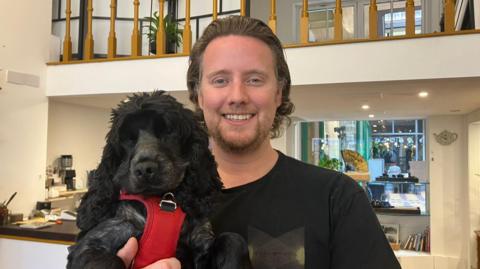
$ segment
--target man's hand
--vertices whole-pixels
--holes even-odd
[[[135,237],[131,237],[124,246],[117,252],[117,256],[121,258],[125,264],[126,268],[130,268],[130,266],[138,250],[138,243]],[[166,259],[160,260],[148,266],[142,269],[180,269],[181,265],[179,261],[175,258]]]

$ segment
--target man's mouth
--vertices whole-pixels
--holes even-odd
[[[242,121],[247,120],[253,117],[255,115],[253,114],[223,114],[223,117],[229,120],[236,121]]]

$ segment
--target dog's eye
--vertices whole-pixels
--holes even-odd
[[[133,133],[130,133],[127,139],[128,141],[133,142],[137,141],[138,137],[138,133],[134,132],[136,133],[131,132]]]
[[[123,143],[135,143],[137,141],[138,137],[138,132],[132,131],[127,131],[122,133],[121,132],[120,141]]]
[[[154,122],[153,129],[154,132],[157,137],[161,137],[166,134],[170,133],[169,126],[166,121],[162,118],[156,118]]]

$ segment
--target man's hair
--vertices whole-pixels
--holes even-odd
[[[281,105],[277,108],[273,124],[271,130],[271,138],[279,137],[281,133],[280,128],[283,122],[290,124],[291,120],[288,116],[294,111],[294,106],[289,97],[290,92],[291,82],[288,66],[284,57],[283,50],[281,43],[277,37],[265,23],[257,19],[239,16],[229,16],[229,17],[213,21],[204,31],[202,35],[196,42],[191,51],[187,76],[187,83],[190,100],[194,103],[196,111],[201,120],[204,121],[203,114],[198,105],[198,96],[202,71],[202,63],[203,53],[211,41],[219,37],[232,35],[245,36],[255,38],[263,42],[271,49],[274,59],[275,73],[282,95]]]

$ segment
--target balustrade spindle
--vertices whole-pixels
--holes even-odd
[[[372,39],[376,39],[378,38],[378,34],[377,11],[377,5],[376,0],[370,0],[369,15],[369,38]]]
[[[139,22],[138,24],[139,18],[139,9],[140,1],[138,0],[134,0],[133,5],[134,3],[134,24],[131,39],[131,56],[141,56],[141,35],[139,29]]]
[[[342,9],[341,0],[336,0],[336,5],[334,19],[334,40],[339,41],[343,39],[343,15]]]
[[[415,35],[415,5],[414,0],[407,0],[406,3],[406,36],[411,36]]]
[[[444,13],[444,24],[445,32],[454,32],[455,30],[455,21],[454,23],[455,17],[455,1],[453,0],[445,0]]]
[[[271,0],[271,12],[268,23],[269,26],[273,32],[274,33],[276,33],[277,18],[276,13],[276,0]]]
[[[84,46],[84,57],[82,57],[86,60],[93,59],[94,53],[93,54],[94,48],[93,32],[92,27],[93,8],[93,4],[92,1],[94,0],[88,0],[88,5],[87,9],[88,17],[88,28]]]
[[[158,23],[156,35],[156,54],[159,55],[165,54],[166,48],[165,44],[166,44],[165,26],[164,21],[164,5],[165,1],[163,0],[159,0],[158,22]]]
[[[72,60],[72,46],[70,30],[71,31],[70,25],[71,25],[70,19],[71,21],[71,0],[67,0],[66,3],[66,12],[65,10],[66,18],[66,28],[63,46],[63,57],[62,61],[64,62],[68,62]]]
[[[212,18],[213,22],[215,20],[217,20],[218,15],[217,0],[213,0],[213,9]]]
[[[116,51],[117,43],[115,29],[116,12],[117,0],[111,0],[110,9],[111,9],[110,22],[110,30],[108,40],[108,50],[107,57],[108,59],[112,59],[116,57]]]
[[[240,15],[242,16],[246,16],[246,0],[241,0],[241,6]]]
[[[189,54],[191,49],[192,43],[192,35],[190,21],[190,0],[186,0],[186,4],[185,21],[185,25],[183,31],[183,53],[188,54]]]
[[[303,0],[302,12],[300,20],[300,43],[306,44],[307,42],[308,44],[309,28],[309,23],[308,4],[308,0]]]

